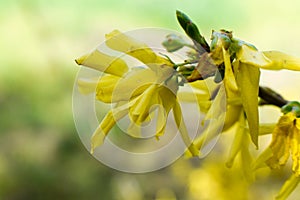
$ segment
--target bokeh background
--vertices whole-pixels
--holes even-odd
[[[50,1],[42,0],[0,0],[0,155],[0,199],[11,200],[36,199],[101,199],[105,200],[190,199],[271,199],[279,189],[287,175],[284,171],[271,172],[266,170],[259,172],[257,183],[248,185],[244,182],[242,174],[238,169],[227,169],[224,165],[224,156],[229,153],[225,151],[214,151],[204,160],[190,159],[192,160],[180,159],[171,166],[155,172],[137,175],[118,172],[103,165],[93,158],[83,146],[76,132],[72,115],[72,87],[78,68],[74,59],[99,45],[104,39],[104,34],[116,28],[123,31],[146,27],[161,27],[181,31],[176,21],[175,14],[176,9],[184,11],[197,23],[202,33],[208,40],[212,29],[217,30],[223,28],[234,31],[235,36],[254,44],[261,50],[279,50],[300,57],[300,11],[299,13],[300,1],[292,0],[281,1],[277,0],[247,0],[243,1],[233,0],[222,1],[214,0],[150,0],[146,1],[136,0],[78,0],[66,1],[54,0]],[[293,72],[282,71],[278,72],[262,72],[262,83],[278,90],[288,99],[299,99],[300,74]],[[262,121],[270,121],[278,119],[279,111],[273,108],[266,108],[262,113]],[[300,189],[297,189],[289,199],[297,199]]]

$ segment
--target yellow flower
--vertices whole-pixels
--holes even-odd
[[[285,165],[291,154],[293,162],[292,169],[296,176],[300,176],[300,118],[297,118],[293,112],[289,112],[281,117],[278,122],[272,134],[272,141],[269,147],[273,154],[265,161],[271,168],[278,168],[283,165]]]
[[[122,76],[124,74],[128,71],[128,67],[125,61],[122,60],[122,59],[107,55],[101,52],[96,49],[97,50],[95,50],[89,54],[83,56],[75,60],[78,65],[81,65],[89,67],[100,71],[118,76]],[[101,62],[98,61],[101,60]]]
[[[151,119],[151,114],[157,111],[157,116],[156,135],[157,139],[164,133],[169,112],[173,109],[174,117],[183,139],[185,143],[194,156],[198,153],[193,147],[192,143],[189,137],[183,120],[182,119],[180,107],[176,96],[178,89],[178,78],[173,68],[173,64],[167,59],[158,55],[150,48],[145,44],[115,30],[111,33],[106,35],[107,40],[106,45],[112,49],[122,52],[135,58],[144,63],[149,68],[134,68],[129,71],[125,61],[121,59],[106,55],[96,50],[90,54],[82,57],[76,60],[77,63],[107,73],[98,80],[95,79],[90,81],[80,79],[78,83],[80,91],[87,94],[94,91],[88,88],[91,86],[96,88],[96,98],[101,101],[107,103],[116,103],[115,107],[109,111],[93,134],[91,141],[91,153],[93,153],[94,149],[102,144],[106,136],[118,120],[128,115],[131,121],[127,132],[137,132],[140,126]],[[134,136],[139,134],[133,133]]]
[[[215,64],[218,65],[224,61],[225,67],[224,84],[226,91],[227,99],[241,99],[242,109],[245,113],[249,128],[251,138],[253,143],[258,147],[259,124],[258,105],[258,95],[260,72],[260,68],[265,69],[274,70],[287,69],[300,71],[300,59],[277,51],[258,51],[254,46],[240,40],[233,38],[231,32],[222,31],[219,33],[213,32],[214,39],[213,42],[215,47],[211,52],[209,57],[213,59]],[[230,58],[235,55],[235,58],[232,62]],[[236,112],[236,118],[240,115]],[[237,106],[235,109],[239,109]]]
[[[99,126],[95,131],[92,137],[91,142],[91,153],[98,146],[102,144],[106,136],[118,120],[129,114],[131,121],[136,125],[140,125],[144,122],[149,120],[149,114],[158,108],[158,115],[156,135],[158,137],[162,135],[164,131],[167,118],[169,111],[174,107],[174,103],[176,98],[175,94],[166,86],[154,84],[149,87],[140,95],[124,104],[121,103],[111,110],[104,118],[101,122]]]
[[[278,122],[272,132],[272,139],[271,143],[259,156],[254,163],[252,167],[253,169],[257,169],[264,166],[266,163],[271,169],[276,169],[286,164],[290,156],[292,157],[292,169],[293,173],[291,176],[284,184],[275,199],[281,200],[286,199],[289,195],[296,187],[300,181],[300,118],[298,118],[294,112],[289,112],[280,117]]]
[[[124,75],[125,76],[121,78],[110,74],[107,74],[101,77],[96,87],[96,99],[106,103],[113,103],[121,101],[127,101],[132,98],[136,97],[142,93],[151,85],[157,81],[157,76],[152,70],[143,68],[137,68]]]
[[[263,52],[259,51],[253,46],[244,42],[235,39],[231,39],[234,44],[228,47],[227,40],[223,39],[227,37],[223,33],[218,40],[216,48],[211,52],[211,56],[216,64],[224,62],[225,66],[225,73],[223,82],[225,87],[228,103],[233,99],[240,100],[242,107],[238,105],[228,105],[228,111],[235,110],[235,114],[230,117],[232,119],[225,122],[225,130],[237,122],[241,111],[245,112],[246,118],[249,128],[251,138],[254,144],[258,147],[259,124],[258,105],[258,95],[260,72],[259,68],[273,70],[287,69],[300,71],[300,59],[277,51],[267,51]],[[236,58],[231,62],[230,58],[234,51],[236,54]],[[221,49],[223,53],[221,56]]]
[[[139,60],[145,64],[151,69],[156,72],[160,71],[159,67],[157,66],[163,67],[161,66],[167,65],[172,66],[172,63],[168,60],[154,53],[152,49],[145,44],[134,39],[124,34],[117,30],[115,30],[110,33],[106,35],[106,45],[110,48],[127,54]]]

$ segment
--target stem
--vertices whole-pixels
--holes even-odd
[[[288,101],[286,100],[279,94],[273,90],[267,87],[261,86],[259,86],[259,97],[263,100],[260,103],[260,105],[272,105],[276,106],[280,108],[288,103]]]

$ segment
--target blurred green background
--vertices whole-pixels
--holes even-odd
[[[137,175],[122,173],[106,167],[93,158],[82,145],[75,129],[72,116],[72,87],[78,68],[73,60],[91,50],[104,40],[104,34],[116,28],[125,31],[145,27],[161,27],[181,31],[176,21],[174,10],[178,9],[188,14],[198,25],[202,33],[209,39],[211,30],[224,28],[233,31],[235,36],[254,44],[261,50],[278,50],[300,56],[300,15],[299,10],[300,2],[295,0],[274,1],[248,0],[244,1],[232,0],[225,1],[211,0],[111,0],[107,1],[95,0],[52,1],[40,0],[1,0],[0,5],[0,132],[0,199],[14,200],[33,199],[124,199],[128,200],[159,199],[253,199],[259,196],[262,199],[270,199],[280,187],[284,180],[280,178],[280,172],[275,173],[272,180],[266,179],[270,171],[262,172],[256,185],[243,184],[241,171],[225,169],[223,155],[228,152],[214,152],[207,159],[200,161],[196,159],[188,160],[181,159],[171,166],[156,172]],[[262,72],[262,84],[271,86],[279,91],[288,99],[299,99],[299,73],[282,71],[280,72]],[[278,119],[278,110],[274,110],[275,117],[263,114],[263,120]],[[296,198],[299,188],[290,199]]]

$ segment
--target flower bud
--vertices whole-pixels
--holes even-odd
[[[166,39],[162,44],[166,49],[168,52],[173,52],[178,50],[184,47],[186,44],[185,42],[181,37],[174,34],[170,34],[166,36]]]

